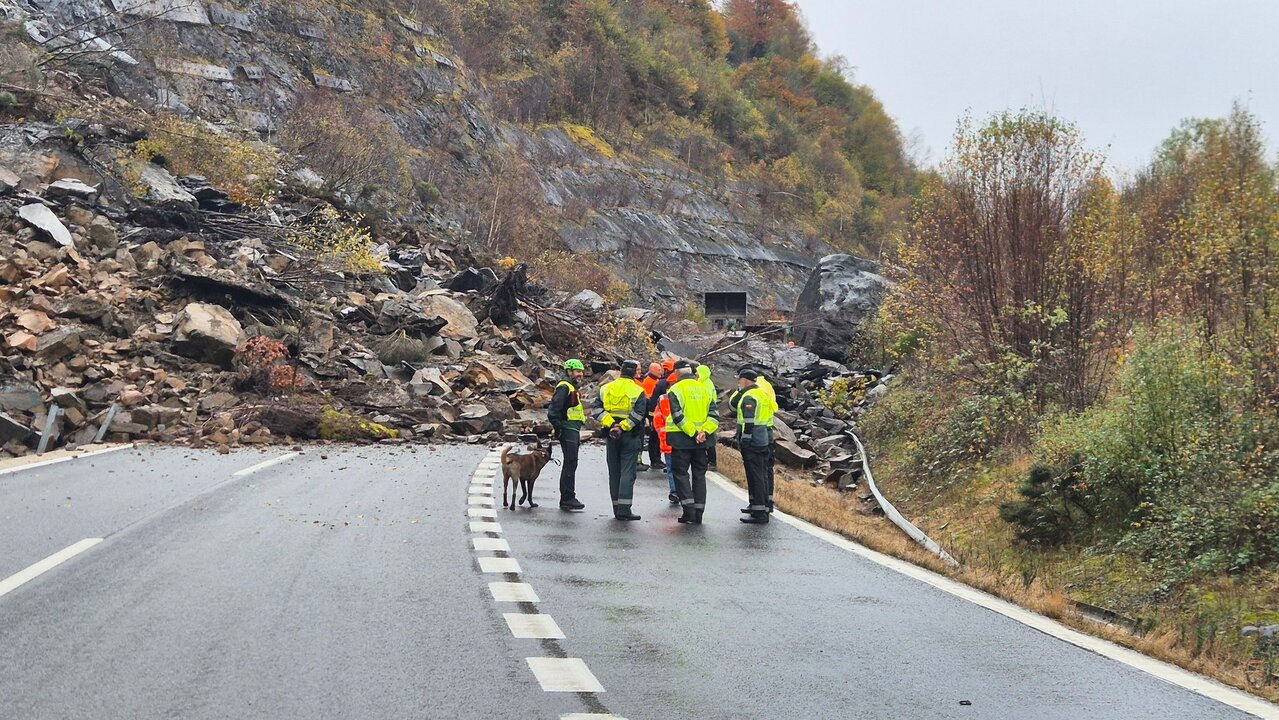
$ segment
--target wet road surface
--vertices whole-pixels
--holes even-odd
[[[611,520],[601,447],[584,448],[578,486],[586,511],[568,514],[555,508],[556,466],[546,467],[534,510],[496,508],[495,455],[477,447],[405,448],[372,447],[226,455],[175,449],[131,450],[0,476],[0,718],[789,718],[1184,718],[1190,720],[1251,717],[1239,710],[1045,634],[779,522],[758,528],[738,523],[740,500],[713,485],[704,526],[678,526],[662,475],[642,472],[636,493],[637,524]],[[62,550],[102,538],[20,585],[14,579]]]

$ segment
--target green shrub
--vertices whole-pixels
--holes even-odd
[[[1060,473],[1044,465],[1036,465],[1030,471],[1027,478],[1018,489],[1021,500],[1002,504],[998,513],[1003,520],[1017,526],[1016,537],[1023,542],[1040,545],[1059,545],[1078,533],[1081,528],[1090,526],[1093,516],[1092,502],[1080,481],[1077,465],[1072,465]]]
[[[426,180],[417,182],[415,187],[417,196],[420,202],[425,206],[430,207],[437,203],[442,198],[442,192],[431,182]]]
[[[1026,540],[1062,542],[1093,532],[1152,563],[1170,583],[1212,572],[1235,571],[1279,561],[1279,484],[1276,480],[1279,457],[1275,449],[1279,427],[1270,411],[1250,405],[1250,379],[1202,344],[1194,331],[1168,325],[1140,339],[1120,375],[1115,394],[1084,412],[1059,416],[1045,423],[1035,451],[1041,464],[1021,488],[1021,500],[1005,505],[1003,515]],[[1057,512],[1067,500],[1079,511],[1065,519]]]
[[[848,377],[842,377],[833,381],[831,387],[817,392],[815,397],[819,403],[836,414],[840,418],[848,419],[853,417],[855,411],[865,399],[869,384],[869,377],[857,375]]]

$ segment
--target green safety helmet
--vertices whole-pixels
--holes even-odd
[[[564,370],[585,370],[584,364],[579,359],[569,359],[564,364]]]

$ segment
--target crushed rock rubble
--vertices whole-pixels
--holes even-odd
[[[321,200],[298,195],[254,211],[241,207],[201,178],[173,178],[161,166],[147,166],[143,181],[158,189],[141,200],[66,162],[27,162],[13,169],[0,162],[0,457],[92,443],[148,440],[218,447],[293,442],[310,438],[399,442],[421,439],[492,442],[544,431],[544,412],[563,358],[578,354],[605,369],[630,349],[607,332],[628,322],[641,340],[650,330],[634,314],[557,295],[529,280],[523,265],[501,270],[480,265],[466,248],[421,228],[396,227],[380,232],[383,272],[325,271],[288,243],[281,229],[303,221]],[[249,347],[264,349],[256,366]]]

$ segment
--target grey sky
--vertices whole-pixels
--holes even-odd
[[[1235,99],[1243,101],[1262,121],[1272,149],[1279,134],[1279,0],[856,0],[797,0],[823,53],[844,55],[855,69],[855,79],[872,87],[906,135],[921,134],[928,161],[936,162],[945,155],[958,118],[969,108],[979,120],[994,111],[1024,107],[1046,108],[1078,124],[1092,147],[1107,149],[1114,170],[1129,171],[1146,164],[1155,148],[1184,117],[1223,117]]]

